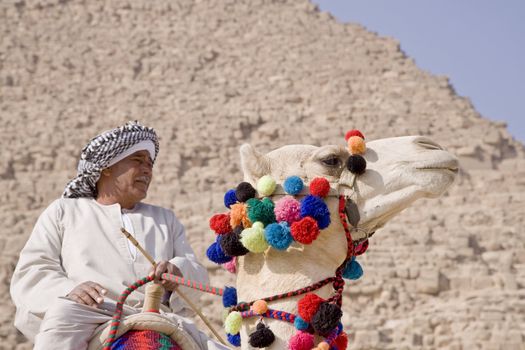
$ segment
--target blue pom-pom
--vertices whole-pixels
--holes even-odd
[[[233,257],[226,255],[224,251],[222,249],[220,245],[220,239],[221,235],[218,235],[216,241],[209,246],[206,252],[208,259],[215,263],[220,264],[222,264],[230,261],[234,258]]]
[[[337,328],[337,333],[338,335],[342,332],[343,328],[343,324],[340,322],[339,321]]]
[[[355,257],[352,257],[352,260],[348,261],[343,272],[343,278],[349,279],[352,280],[356,280],[360,278],[363,274],[363,270],[361,266],[355,259]]]
[[[304,185],[302,179],[297,176],[291,176],[287,178],[286,178],[283,184],[283,189],[284,187],[285,192],[291,195],[295,195],[299,193],[303,189]]]
[[[290,245],[293,241],[293,238],[290,232],[289,224],[284,221],[279,223],[273,223],[266,226],[264,234],[267,241],[272,247],[278,250],[286,250]]]
[[[319,229],[324,229],[329,226],[331,221],[330,217],[330,213],[327,206],[323,200],[319,197],[312,195],[307,195],[301,202],[301,206],[300,211],[301,217],[309,216],[313,218],[317,221]]]
[[[238,347],[241,345],[241,341],[240,334],[238,333],[234,335],[230,334],[227,334],[227,338],[228,342],[234,346]]]
[[[237,305],[237,293],[236,288],[232,287],[225,287],[222,298],[223,306],[227,308],[233,306]]]
[[[309,327],[309,323],[308,323],[301,318],[300,316],[296,316],[294,321],[294,325],[296,329],[301,330],[307,330]]]
[[[233,204],[237,203],[236,191],[235,189],[231,189],[227,191],[224,196],[224,205],[228,208],[230,208]]]

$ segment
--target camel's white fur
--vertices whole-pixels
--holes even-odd
[[[333,145],[318,147],[307,145],[291,145],[282,147],[265,155],[258,152],[250,145],[242,145],[241,150],[241,162],[245,179],[254,185],[261,176],[269,174],[281,184],[286,177],[294,175],[301,177],[306,183],[318,176],[326,177],[339,194],[350,196],[357,204],[361,219],[359,226],[364,230],[353,234],[354,239],[360,238],[368,232],[374,231],[419,198],[440,196],[453,182],[458,170],[457,159],[428,138],[417,136],[408,136],[376,140],[368,143],[366,152],[367,168],[365,173],[357,178],[352,189],[353,176],[344,166],[349,154],[345,147]],[[336,269],[346,258],[346,240],[338,215],[338,197],[329,197],[326,201],[331,213],[332,224],[324,230],[313,244],[306,246],[294,243],[285,253],[270,249],[263,254],[249,254],[239,259],[237,286],[239,300],[248,301],[300,288],[334,275]],[[271,349],[287,349],[287,340],[295,333],[293,326],[285,322],[265,319],[277,337]],[[297,313],[296,302],[300,297],[270,303],[271,308]],[[256,319],[252,318],[244,322],[241,333],[243,349],[248,349],[248,335],[254,331]],[[329,284],[315,293],[325,298],[331,296],[332,288]],[[336,164],[331,167],[327,163]]]

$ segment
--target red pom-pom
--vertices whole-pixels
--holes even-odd
[[[310,323],[313,316],[317,311],[321,303],[325,301],[324,299],[312,293],[308,293],[297,303],[298,309],[298,313],[301,318],[306,322]]]
[[[319,229],[317,221],[311,217],[307,216],[298,221],[292,223],[290,230],[291,234],[295,241],[304,244],[310,244],[316,239],[319,234]]]
[[[327,196],[330,190],[330,186],[329,182],[325,178],[319,177],[317,177],[312,180],[309,187],[310,187],[310,194],[321,197],[323,198]]]
[[[218,234],[224,234],[232,232],[232,229],[230,225],[230,218],[228,214],[216,214],[210,218],[209,223],[210,228]]]
[[[353,136],[358,136],[362,138],[363,139],[365,138],[363,134],[358,130],[356,129],[355,129],[348,131],[345,135],[345,141],[348,141],[349,138]]]
[[[347,348],[348,342],[348,338],[347,334],[343,331],[344,332],[341,332],[335,340],[335,344],[338,350],[346,350]]]

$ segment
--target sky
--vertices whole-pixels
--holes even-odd
[[[525,0],[341,0],[312,0],[323,11],[327,11],[340,21],[358,23],[381,35],[395,38],[400,42],[401,48],[409,57],[413,58],[419,67],[434,74],[448,76],[452,85],[458,94],[469,98],[478,112],[486,119],[507,122],[509,132],[518,140],[525,144]]]

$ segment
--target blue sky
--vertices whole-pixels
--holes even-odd
[[[312,0],[324,11],[328,11],[341,22],[356,22],[381,35],[393,37],[400,41],[402,50],[415,60],[419,67],[435,74],[448,76],[457,93],[470,98],[476,109],[484,118],[507,122],[509,133],[525,144],[525,49],[525,0],[426,0]]]

